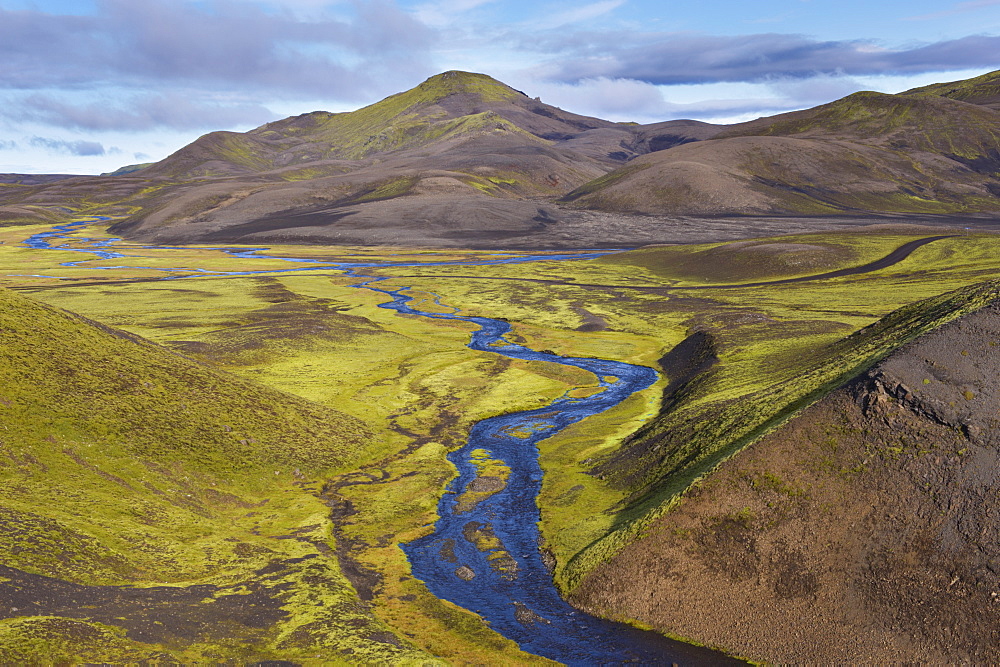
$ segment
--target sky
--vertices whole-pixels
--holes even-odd
[[[211,130],[245,131],[275,119],[316,110],[350,111],[414,86],[433,74],[454,69],[486,73],[532,96],[567,110],[617,121],[654,122],[682,117],[727,124],[824,103],[859,90],[897,92],[929,83],[961,79],[1000,69],[1000,0],[756,0],[581,0],[0,0],[0,173],[102,173],[124,165],[159,160]]]

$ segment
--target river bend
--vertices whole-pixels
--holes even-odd
[[[448,456],[459,472],[441,499],[433,533],[402,546],[415,574],[435,595],[479,614],[493,629],[518,643],[523,650],[571,665],[634,663],[717,664],[732,661],[727,656],[616,622],[606,621],[574,609],[559,596],[542,556],[537,525],[540,515],[536,501],[544,474],[538,462],[538,442],[587,417],[604,411],[654,383],[658,374],[651,368],[602,359],[565,357],[529,349],[506,338],[512,326],[503,320],[413,309],[407,287],[386,290],[378,284],[388,279],[363,275],[365,268],[441,265],[479,265],[594,258],[609,251],[555,255],[515,256],[476,261],[332,263],[328,261],[265,255],[266,248],[253,249],[220,247],[216,249],[244,259],[280,259],[297,264],[295,268],[257,271],[213,271],[195,267],[158,268],[131,265],[127,267],[163,270],[167,280],[190,274],[224,276],[270,275],[307,270],[336,270],[363,279],[353,287],[380,292],[391,299],[379,306],[404,314],[467,322],[477,327],[468,344],[470,348],[517,359],[542,361],[576,367],[593,373],[600,389],[585,398],[566,394],[544,407],[488,418],[475,424],[465,445]],[[129,249],[170,250],[169,246],[114,247],[119,239],[95,240],[69,236],[102,218],[61,225],[26,239],[23,244],[39,250],[58,249],[87,253],[102,259],[129,259]],[[485,460],[510,470],[503,483],[481,477],[478,466]],[[86,260],[64,263],[79,268]],[[90,267],[96,270],[119,267]]]

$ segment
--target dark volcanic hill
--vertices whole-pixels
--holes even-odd
[[[114,231],[139,238],[180,241],[205,240],[419,243],[432,239],[464,243],[536,233],[561,218],[553,200],[640,154],[711,136],[721,128],[693,121],[675,121],[646,126],[615,123],[570,113],[533,99],[485,75],[451,72],[433,77],[411,90],[351,113],[316,112],[267,124],[245,134],[217,132],[205,136],[155,165],[131,174],[133,178],[169,183],[134,215],[115,226]]]
[[[728,215],[839,215],[861,213],[901,213],[958,215],[996,213],[1000,207],[1000,112],[996,109],[1000,93],[1000,71],[967,81],[931,86],[896,95],[861,92],[819,107],[731,126],[708,141],[643,156],[568,195],[564,200],[582,207],[651,214]]]
[[[479,246],[592,246],[679,240],[664,216],[808,216],[857,217],[900,214],[995,217],[1000,208],[1000,112],[996,108],[1000,73],[891,95],[860,93],[816,108],[727,127],[686,120],[643,125],[612,122],[565,112],[482,74],[447,72],[370,106],[348,113],[314,112],[273,122],[246,133],[213,132],[159,162],[140,169],[129,167],[101,177],[6,179],[0,186],[0,224],[48,222],[83,212],[120,217],[112,230],[129,238],[170,242],[212,241],[421,244]]]
[[[593,571],[573,593],[575,602],[593,611],[626,618],[765,662],[782,664],[847,663],[994,664],[1000,656],[1000,517],[998,513],[1000,448],[1000,306],[997,301],[918,338],[721,465],[633,543]]]

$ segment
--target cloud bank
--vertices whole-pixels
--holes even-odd
[[[271,110],[331,100],[346,109],[410,87],[430,75],[447,68],[479,69],[575,111],[643,119],[684,116],[708,119],[811,106],[861,89],[855,77],[892,73],[903,75],[997,67],[1000,35],[973,35],[930,43],[889,46],[873,39],[823,40],[798,34],[766,33],[735,35],[651,31],[648,26],[627,29],[612,17],[629,5],[625,0],[594,0],[576,5],[551,3],[535,11],[531,21],[503,22],[499,0],[411,0],[409,10],[390,0],[95,0],[93,12],[69,16],[39,9],[0,11],[0,119],[10,126],[43,126],[95,133],[183,132],[256,126],[280,116]],[[707,97],[697,104],[673,91],[704,85]],[[971,0],[946,11],[954,12],[998,4],[1000,0]],[[46,130],[24,130],[24,146],[32,134]]]
[[[40,137],[35,136],[29,142],[32,147],[44,149],[50,152],[66,154],[78,156],[104,156],[107,152],[102,144],[98,142],[81,140],[73,141],[69,141]]]
[[[361,99],[390,87],[401,77],[425,68],[433,31],[387,0],[353,3],[342,18],[303,19],[290,12],[266,11],[262,5],[221,1],[194,2],[190,0],[98,0],[96,14],[83,16],[53,14],[35,10],[13,11],[0,9],[0,57],[6,65],[0,69],[0,87],[19,89],[62,87],[94,88],[107,83],[144,87],[156,84],[215,85],[227,90],[318,95],[335,94],[344,99]]]
[[[891,50],[869,40],[819,41],[798,35],[768,34],[718,36],[695,34],[666,34],[580,33],[566,36],[554,35],[542,40],[522,40],[519,47],[533,50],[549,60],[536,71],[547,79],[562,82],[574,82],[598,78],[627,78],[659,85],[677,85],[728,82],[760,82],[768,80],[838,75],[907,74],[997,66],[1000,49],[1000,36],[976,35],[903,49]]]
[[[141,131],[164,127],[186,130],[215,128],[233,125],[259,125],[275,119],[274,114],[261,105],[249,103],[221,104],[201,102],[179,92],[137,97],[114,103],[90,103],[74,105],[62,101],[50,94],[33,94],[11,105],[3,114],[15,120],[39,122],[61,127],[89,130]]]

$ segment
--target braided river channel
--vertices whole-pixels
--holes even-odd
[[[221,252],[247,259],[281,259],[295,264],[295,268],[272,270],[213,271],[192,267],[163,268],[165,281],[193,274],[217,277],[263,275],[308,271],[340,271],[362,280],[353,287],[379,292],[390,299],[379,307],[428,318],[464,321],[476,326],[467,347],[518,359],[542,361],[580,368],[595,374],[601,389],[584,398],[571,397],[569,392],[544,407],[488,418],[475,424],[465,445],[448,456],[459,472],[439,503],[439,518],[432,533],[402,546],[416,578],[422,580],[433,594],[479,614],[496,631],[518,643],[522,650],[570,665],[621,664],[719,664],[736,661],[722,654],[618,623],[600,619],[573,608],[560,597],[540,551],[537,498],[544,473],[538,463],[537,443],[571,424],[604,411],[656,382],[657,372],[647,367],[600,359],[565,357],[529,349],[506,338],[512,326],[504,320],[461,315],[457,312],[425,312],[412,307],[407,287],[388,289],[378,285],[388,278],[363,275],[366,268],[446,265],[481,265],[594,258],[608,252],[503,256],[475,261],[348,263],[265,255],[266,248],[216,248]],[[28,238],[22,243],[37,250],[72,250],[102,258],[129,260],[128,250],[171,250],[168,246],[119,245],[120,239],[88,239],[74,235],[102,219],[92,219],[58,226]],[[476,464],[485,456],[511,469],[505,485],[483,491]],[[464,490],[481,498],[478,503],[460,502]],[[89,259],[65,263],[79,268]],[[152,268],[128,264],[127,268]],[[123,267],[91,267],[100,270]]]

